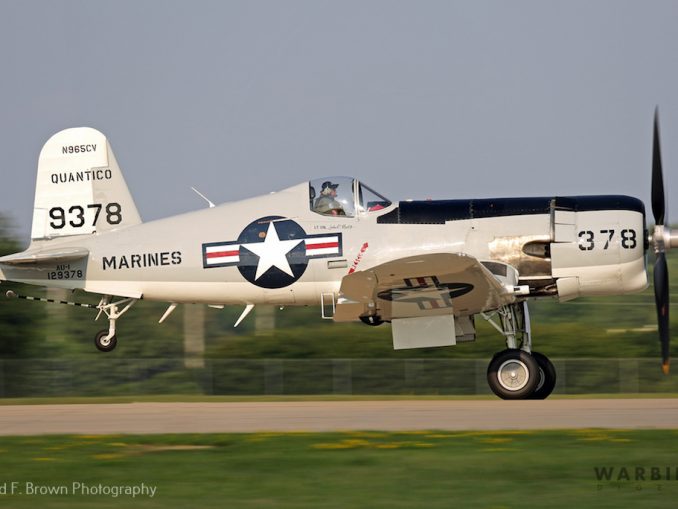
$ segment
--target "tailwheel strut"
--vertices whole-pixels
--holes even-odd
[[[136,303],[137,299],[132,298],[128,298],[113,302],[111,302],[111,296],[103,296],[97,306],[99,312],[95,320],[99,319],[102,313],[106,315],[109,321],[109,329],[103,329],[96,334],[94,340],[96,348],[103,352],[110,352],[117,346],[116,329],[116,321]]]

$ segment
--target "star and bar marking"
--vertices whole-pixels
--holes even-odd
[[[291,220],[276,216],[271,216],[255,220],[242,231],[237,241],[206,243],[202,245],[203,259],[203,267],[208,268],[237,266],[247,280],[258,286],[269,288],[280,288],[293,283],[303,275],[310,259],[343,256],[342,233],[330,234],[308,235],[299,224]],[[256,271],[252,270],[256,263]]]

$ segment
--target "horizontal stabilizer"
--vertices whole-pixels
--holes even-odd
[[[31,250],[2,257],[0,257],[0,264],[15,265],[23,265],[34,264],[32,265],[63,263],[70,262],[81,259],[89,255],[89,251],[84,248],[80,248],[62,247],[62,248]]]

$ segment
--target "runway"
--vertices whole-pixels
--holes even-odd
[[[493,430],[587,428],[595,427],[629,429],[640,428],[678,428],[678,399],[555,399],[546,401],[454,400],[325,401],[295,402],[160,403],[30,405],[0,406],[0,435],[83,434],[233,433],[258,432],[319,432],[361,430],[405,431],[431,429],[440,430]]]

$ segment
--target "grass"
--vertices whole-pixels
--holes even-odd
[[[677,467],[678,430],[650,430],[630,431],[592,430],[485,432],[439,432],[381,433],[375,432],[323,433],[121,436],[48,436],[0,438],[1,490],[4,483],[18,482],[17,490],[26,490],[26,482],[46,487],[66,487],[66,495],[0,495],[0,506],[11,508],[133,507],[326,508],[366,507],[375,508],[509,508],[634,507],[653,508],[674,507],[678,494]],[[140,497],[72,494],[74,481],[90,486],[149,486],[158,489],[154,497]],[[632,480],[597,480],[595,467],[627,468]],[[662,480],[634,480],[636,466],[645,469],[648,478],[651,467],[661,467]],[[665,467],[671,467],[671,479],[665,479]]]
[[[209,403],[232,402],[288,402],[311,401],[373,401],[396,400],[449,400],[453,401],[462,400],[499,400],[495,395],[351,395],[289,395],[277,396],[273,395],[255,396],[219,396],[197,395],[149,395],[127,396],[87,397],[46,397],[24,398],[0,398],[0,406],[7,405],[45,405],[68,404],[122,404],[139,402],[182,403],[204,402]],[[672,393],[615,393],[611,394],[592,394],[552,395],[548,399],[671,399],[678,398],[678,394]]]

